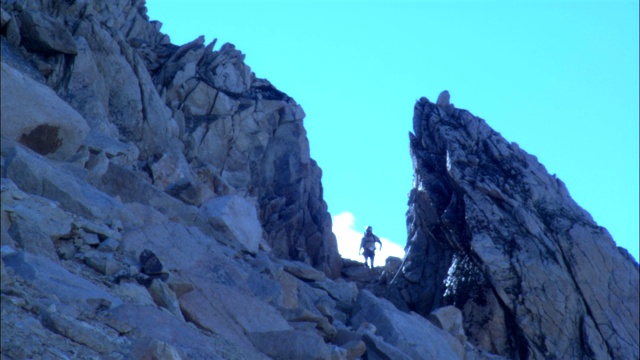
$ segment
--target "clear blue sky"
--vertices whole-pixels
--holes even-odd
[[[407,134],[411,129],[414,102],[424,95],[434,102],[441,90],[450,90],[452,103],[486,120],[491,127],[532,155],[565,182],[573,198],[612,234],[618,245],[627,248],[638,260],[639,210],[638,1],[354,1],[189,1],[147,0],[150,19],[160,21],[174,44],[182,45],[203,34],[208,42],[218,37],[218,48],[227,41],[246,54],[246,62],[258,76],[267,79],[303,106],[312,156],[322,168],[325,199],[333,216],[348,212],[353,214],[357,233],[371,224],[377,234],[403,246],[406,241],[405,215],[412,176]]]

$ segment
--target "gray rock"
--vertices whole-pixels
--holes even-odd
[[[134,352],[134,358],[141,359],[152,359],[175,360],[181,360],[185,358],[181,351],[178,350],[171,345],[165,342],[149,338],[144,338],[139,341],[136,344]]]
[[[292,99],[275,89],[266,80],[255,80],[249,69],[242,61],[243,55],[230,44],[225,44],[219,51],[209,52],[214,44],[203,50],[203,38],[175,49],[154,79],[156,85],[166,91],[167,103],[175,114],[184,115],[186,160],[197,159],[205,164],[196,167],[204,172],[197,176],[202,185],[195,184],[191,189],[195,193],[176,196],[196,205],[204,202],[215,194],[224,195],[236,192],[257,197],[258,217],[266,233],[266,239],[270,249],[279,257],[305,262],[333,277],[338,277],[341,263],[337,250],[337,244],[330,228],[330,217],[323,199],[320,181],[321,171],[309,157],[308,143],[302,123],[304,112]],[[237,99],[232,95],[240,93],[244,95]]]
[[[173,187],[180,186],[189,183],[194,183],[193,175],[189,166],[181,153],[174,154],[164,153],[160,158],[149,166],[153,177],[154,186],[155,184],[159,189],[167,190]]]
[[[329,359],[331,355],[331,351],[330,347],[326,345],[321,337],[312,331],[280,330],[282,331],[276,331],[252,333],[249,336],[255,347],[268,356],[279,359],[315,359],[319,360]]]
[[[242,327],[235,321],[222,305],[210,300],[200,291],[195,290],[182,295],[179,299],[180,306],[187,321],[192,322],[199,327],[213,332],[225,339],[244,348],[250,349],[254,347],[243,331]]]
[[[365,354],[367,357],[367,359],[378,360],[389,360],[393,359],[404,360],[408,360],[413,359],[396,347],[386,342],[380,337],[373,334],[373,333],[368,332],[363,334],[363,342],[365,343],[367,350]]]
[[[42,155],[46,155],[56,159],[65,160],[75,154],[89,130],[87,123],[81,115],[56,95],[54,91],[26,76],[2,61],[2,88],[0,92],[2,106],[0,113],[2,136],[22,143]]]
[[[317,329],[325,341],[329,342],[333,341],[337,334],[336,328],[332,326],[326,317],[322,316],[315,315],[308,311],[303,309],[298,309],[298,310],[287,313],[287,320],[291,323],[299,323],[299,322],[315,324],[314,328]]]
[[[63,236],[70,236],[74,220],[73,216],[60,209],[57,203],[37,196],[31,196],[18,189],[13,181],[2,177],[2,208],[10,223],[6,229],[8,236],[17,241],[24,250],[45,256],[55,261],[59,260],[52,242]]]
[[[446,91],[441,92],[436,102],[437,105],[443,107],[448,107],[446,106],[450,105],[450,96],[449,92],[445,90]]]
[[[119,346],[115,340],[108,337],[100,330],[84,322],[72,318],[65,315],[56,313],[55,309],[42,312],[42,324],[46,327],[78,343],[85,345],[98,352],[105,355],[114,352]]]
[[[166,309],[175,316],[180,319],[184,320],[176,295],[169,287],[164,281],[154,280],[148,288],[147,288],[156,305]]]
[[[298,282],[297,278],[287,272],[281,271],[275,275],[275,279],[281,285],[283,293],[282,306],[287,309],[293,309],[298,308],[299,304],[298,295]]]
[[[302,280],[309,281],[321,281],[326,279],[326,275],[322,272],[317,270],[306,264],[300,262],[283,260],[279,260],[279,263],[283,264],[284,270]]]
[[[69,175],[68,170],[57,164],[48,161],[18,144],[5,140],[2,145],[2,153],[7,160],[3,169],[3,176],[12,179],[17,186],[25,192],[43,197],[58,202],[61,208],[68,212],[73,213],[91,219],[101,219],[106,221],[119,220],[131,221],[131,214],[124,208],[122,204],[79,179]]]
[[[4,263],[4,259],[3,261],[0,257],[0,271],[1,269],[0,278],[0,288],[2,293],[5,293],[6,289],[7,290],[9,289],[7,288],[13,284],[13,280],[8,273],[6,269]]]
[[[447,109],[423,99],[415,105],[414,134],[410,136],[411,152],[415,166],[415,187],[411,192],[407,220],[409,231],[408,251],[404,264],[389,293],[389,297],[400,307],[415,309],[426,317],[434,309],[452,303],[463,312],[465,332],[471,342],[485,350],[509,357],[549,358],[579,358],[599,354],[614,358],[638,358],[638,264],[619,252],[607,231],[595,223],[589,214],[573,201],[563,183],[544,168],[535,158],[504,139],[482,120],[463,110]],[[599,324],[595,330],[590,324]]]
[[[257,216],[255,205],[243,198],[237,196],[229,195],[214,198],[206,202],[200,209],[200,213],[219,236],[230,244],[235,245],[253,254],[257,253],[259,244],[262,237],[262,228]]]
[[[84,233],[82,236],[84,244],[91,246],[97,246],[100,244],[100,240],[97,234],[93,233]]]
[[[58,52],[73,55],[77,54],[78,50],[72,35],[66,27],[56,19],[40,12],[30,11],[26,10],[19,13],[21,23],[20,27],[22,40],[21,44],[29,50],[37,52]]]
[[[45,357],[61,359],[70,359],[75,356],[83,358],[98,358],[113,355],[114,358],[118,358],[118,353],[103,355],[87,346],[73,340],[42,325],[43,317],[35,314],[30,294],[23,293],[28,299],[2,293],[2,309],[3,313],[1,318],[2,346],[2,356],[7,358],[22,359]],[[96,347],[105,348],[110,345],[88,341]],[[75,319],[65,316],[64,320],[74,321]],[[72,333],[77,335],[80,340],[84,334]],[[90,334],[86,334],[85,339],[91,339]],[[103,340],[96,337],[92,338],[96,340]],[[92,330],[98,329],[92,326]],[[39,312],[45,312],[45,309]]]
[[[79,308],[90,299],[103,299],[109,302],[113,307],[122,304],[121,300],[113,296],[88,280],[78,275],[73,274],[56,263],[44,257],[24,252],[18,252],[3,256],[4,265],[13,269],[16,274],[20,276],[29,284],[37,288],[43,293],[55,295],[62,303],[69,304],[76,304]]]
[[[454,306],[446,306],[432,311],[428,318],[432,322],[438,327],[456,337],[461,343],[464,346],[467,340],[465,333],[464,333],[462,312]]]
[[[109,311],[108,316],[132,327],[148,338],[171,345],[177,351],[184,354],[184,358],[197,359],[213,359],[240,358],[265,359],[265,357],[260,353],[236,343],[230,343],[214,333],[207,336],[197,329],[188,325],[167,312],[162,311],[153,306],[148,306],[125,304]],[[146,338],[139,341],[148,341]]]
[[[422,317],[415,313],[408,314],[400,311],[390,302],[376,297],[367,290],[360,290],[351,321],[353,326],[357,327],[365,323],[370,323],[378,329],[377,334],[383,338],[385,342],[395,347],[404,353],[410,358],[424,358],[463,359],[465,352],[464,348],[457,339],[448,333],[439,329]]]
[[[109,137],[103,134],[93,131],[97,126],[92,125],[92,131],[90,131],[85,139],[84,143],[92,153],[103,153],[109,161],[122,166],[130,166],[137,162],[139,151],[136,146],[130,143],[124,143],[115,138]]]
[[[117,141],[118,134],[118,130],[115,125],[109,122],[109,93],[104,75],[100,70],[98,66],[98,61],[85,37],[79,36],[76,41],[78,48],[78,53],[74,58],[68,81],[63,88],[57,89],[58,94],[83,116],[91,128],[91,130],[85,142],[89,140],[91,133],[100,134],[114,138],[112,141]]]
[[[121,270],[122,264],[116,260],[114,258],[112,253],[106,253],[92,250],[84,254],[84,262],[89,266],[100,273],[104,275],[110,276]]]
[[[65,260],[69,260],[73,259],[77,252],[77,248],[73,242],[71,241],[60,241],[55,247],[59,258]]]
[[[84,165],[89,172],[87,177],[92,178],[98,178],[102,176],[107,170],[109,161],[104,152],[102,151],[95,155],[89,155],[89,157]]]
[[[214,53],[215,58],[210,66],[211,68],[210,77],[215,87],[232,93],[239,94],[245,92],[252,84],[254,76],[249,67],[244,64],[244,55],[240,51],[236,50],[234,45],[226,42],[217,53]]]
[[[336,281],[326,280],[313,282],[312,286],[325,290],[331,298],[335,300],[339,309],[350,314],[358,294],[358,288],[354,282],[348,282],[338,278]]]
[[[365,344],[362,340],[354,341],[356,340],[352,340],[340,346],[346,350],[347,350],[347,360],[354,360],[360,358],[366,352],[367,348]]]
[[[100,190],[112,196],[121,198],[124,203],[135,203],[151,206],[154,210],[138,208],[151,214],[138,213],[136,218],[124,218],[132,224],[139,224],[136,220],[142,217],[147,217],[158,212],[164,214],[168,218],[192,219],[196,217],[197,208],[190,206],[160,190],[151,184],[148,179],[142,173],[134,171],[120,165],[110,162],[107,171],[94,185]],[[128,205],[133,208],[140,207],[139,205]]]
[[[13,16],[6,25],[6,36],[8,41],[11,45],[15,47],[19,47],[21,42],[21,37],[19,25],[17,19]]]
[[[0,8],[1,13],[0,14],[0,28],[4,28],[5,26],[12,18],[11,14],[4,10],[4,8]]]
[[[283,297],[283,289],[279,282],[272,277],[265,274],[261,274],[253,271],[248,272],[247,286],[253,295],[260,299],[260,300],[277,308],[280,309],[284,306]]]
[[[100,243],[100,244],[97,248],[97,250],[104,252],[113,252],[117,250],[120,246],[120,242],[117,240],[111,237],[109,237]]]

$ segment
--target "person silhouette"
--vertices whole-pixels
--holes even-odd
[[[371,263],[370,268],[373,269],[374,265],[375,252],[376,248],[375,244],[376,242],[380,244],[379,248],[381,251],[382,245],[380,240],[377,236],[373,234],[371,226],[368,226],[363,237],[361,241],[360,248],[360,255],[364,255],[365,261],[365,265],[368,266],[367,261],[369,258]]]

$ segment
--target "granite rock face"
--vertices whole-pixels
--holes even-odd
[[[339,255],[329,213],[322,197],[321,170],[310,157],[301,106],[266,80],[257,78],[244,62],[244,55],[228,43],[217,49],[200,38],[178,47],[159,31],[161,24],[147,19],[144,0],[98,1],[2,0],[1,15],[2,108],[0,246],[2,332],[0,336],[2,359],[152,359],[353,359],[393,354],[404,359],[416,354],[411,348],[412,332],[429,328],[422,339],[432,351],[440,340],[448,337],[459,350],[463,348],[448,331],[431,325],[414,313],[410,323],[389,330],[400,340],[392,342],[372,328],[358,332],[353,314],[359,291],[357,284],[341,278],[343,262]],[[387,300],[383,306],[386,319],[407,318]],[[375,322],[375,314],[358,311],[357,324]],[[457,350],[454,358],[462,359],[466,354]]]
[[[550,177],[533,158],[502,139],[479,119],[452,106],[448,92],[434,105],[423,99],[417,104],[412,149],[416,171],[416,188],[411,192],[408,253],[404,259],[388,259],[385,268],[370,269],[339,257],[327,207],[322,197],[321,170],[310,157],[302,108],[290,97],[253,73],[232,44],[205,44],[202,37],[180,47],[171,43],[158,22],[148,20],[144,0],[99,1],[1,0],[2,126],[0,186],[1,353],[3,359],[60,358],[264,359],[268,358],[371,359],[439,357],[455,359],[548,358],[637,358],[637,265],[573,202],[559,180]]]
[[[322,197],[321,170],[309,156],[309,145],[303,124],[304,112],[294,100],[263,79],[258,78],[244,62],[244,55],[228,43],[215,50],[215,41],[205,46],[203,36],[183,46],[172,45],[167,36],[159,31],[161,23],[147,19],[144,1],[95,2],[3,1],[3,49],[2,134],[41,154],[64,161],[76,154],[87,170],[92,170],[91,181],[98,186],[109,165],[124,166],[126,170],[150,175],[154,186],[187,204],[198,207],[221,194],[245,197],[254,203],[267,243],[278,257],[306,262],[334,278],[340,274],[341,262],[326,205]],[[108,151],[115,146],[128,147],[126,157]],[[129,189],[120,187],[121,194]]]
[[[594,222],[590,215],[573,201],[561,180],[549,174],[536,158],[528,154],[493,130],[481,119],[464,110],[453,108],[446,92],[435,104],[422,97],[416,104],[410,146],[415,171],[414,186],[410,194],[407,222],[409,234],[404,262],[387,295],[398,307],[427,316],[432,310],[451,304],[462,310],[466,333],[471,343],[490,352],[518,359],[581,358],[615,359],[638,358],[638,263],[623,249],[617,247],[608,232]]]

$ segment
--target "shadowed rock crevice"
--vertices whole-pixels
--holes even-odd
[[[59,149],[62,144],[62,140],[59,138],[58,133],[59,128],[45,124],[38,126],[27,134],[23,134],[20,138],[20,143],[21,143],[42,155],[46,155],[54,152]]]

